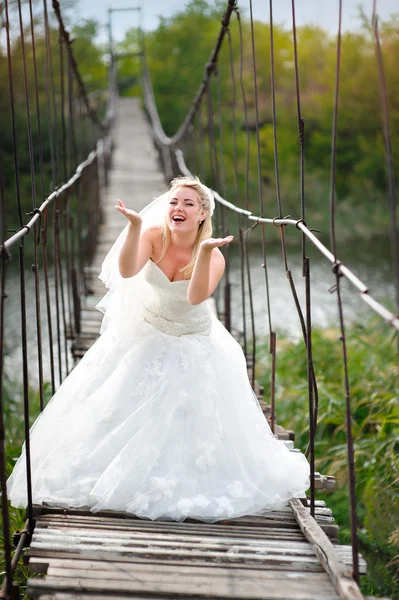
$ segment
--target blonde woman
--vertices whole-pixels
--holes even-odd
[[[232,236],[212,238],[213,194],[196,177],[173,179],[169,191],[156,199],[138,215],[119,200],[115,208],[127,218],[128,224],[105,259],[100,277],[110,289],[97,308],[105,313],[100,337],[63,383],[31,430],[33,501],[37,503],[89,508],[93,512],[108,509],[127,512],[145,518],[181,521],[189,517],[209,522],[249,514],[258,514],[280,506],[292,497],[303,496],[309,485],[309,467],[304,455],[290,452],[271,432],[249,383],[244,356],[240,347],[212,313],[207,300],[216,288],[224,272],[224,258],[219,248],[233,240]],[[26,506],[25,460],[23,452],[8,482],[10,500],[16,506]]]

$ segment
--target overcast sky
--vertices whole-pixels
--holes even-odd
[[[79,0],[80,16],[84,18],[95,18],[104,26],[102,39],[106,38],[107,8],[122,8],[143,5],[143,25],[146,30],[156,28],[160,15],[167,17],[171,16],[188,3],[183,0],[116,0]],[[295,0],[297,25],[308,23],[316,24],[330,31],[336,31],[338,15],[338,0]],[[358,8],[361,5],[367,14],[371,14],[373,0],[343,0],[343,29],[355,30],[359,27]],[[119,13],[113,13],[113,30],[115,40],[122,39],[125,30],[138,24],[138,13],[134,11]],[[291,0],[274,0],[273,9],[274,22],[279,23],[291,24]],[[399,7],[398,0],[377,0],[378,13],[383,19],[394,13],[399,13]],[[253,10],[255,18],[265,21],[269,21],[269,2],[265,0],[253,0]],[[249,0],[244,0],[237,3],[242,12],[249,12]]]

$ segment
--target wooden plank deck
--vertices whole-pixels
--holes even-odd
[[[309,534],[315,522],[308,517],[309,507],[297,502],[277,511],[272,511],[263,517],[249,516],[206,524],[189,519],[181,523],[139,519],[131,515],[109,511],[92,514],[89,510],[34,506],[36,524],[31,545],[24,558],[36,575],[28,580],[29,597],[45,600],[148,599],[173,598],[182,600],[190,598],[226,599],[231,598],[274,600],[335,600],[339,598],[358,599],[363,597],[350,579],[351,561],[351,547],[336,544],[338,528],[328,507],[321,500],[316,503],[316,539],[320,535],[321,543]],[[82,310],[82,334],[73,342],[73,354],[77,362],[98,337],[101,315],[94,307],[106,290],[97,278],[104,255],[125,224],[123,217],[114,209],[115,199],[119,197],[130,207],[139,210],[153,197],[164,191],[165,186],[152,145],[146,121],[136,100],[126,99],[120,101],[120,112],[116,130],[116,148],[113,159],[113,166],[104,206],[105,218],[95,262],[86,272],[91,293]],[[276,434],[294,452],[294,433],[277,426]],[[316,474],[316,488],[334,488],[334,478]],[[328,574],[322,557],[323,545],[328,548],[335,571]],[[270,412],[262,398],[263,392],[258,386],[256,391],[266,418]],[[365,572],[366,565],[361,558],[361,572]],[[343,585],[337,585],[336,572]]]
[[[271,512],[265,517],[245,517],[209,525],[191,520],[184,523],[149,521],[105,511],[94,516],[82,510],[49,509],[36,507],[36,527],[29,554],[29,567],[37,573],[46,573],[46,578],[29,579],[29,594],[33,597],[44,597],[58,598],[58,592],[68,593],[67,598],[81,598],[83,594],[104,594],[98,597],[114,597],[119,594],[123,597],[182,597],[247,598],[307,598],[340,598],[329,578],[300,529],[289,506],[284,510]],[[350,547],[335,545],[341,561],[347,568],[351,566]],[[318,502],[317,512],[321,517],[327,510],[323,502]],[[361,560],[363,573],[366,565]]]

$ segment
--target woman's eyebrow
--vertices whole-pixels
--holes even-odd
[[[185,198],[184,201],[196,202],[194,201],[196,200],[189,198]],[[171,200],[178,200],[178,198],[174,197],[172,197]]]

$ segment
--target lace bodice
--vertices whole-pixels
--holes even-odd
[[[211,328],[211,313],[209,303],[205,301],[197,305],[191,305],[187,300],[187,291],[189,280],[171,282],[159,267],[150,259],[143,269],[143,288],[140,297],[140,305],[139,309],[144,320],[161,331],[170,335],[180,336],[190,334],[198,334],[209,335]]]

